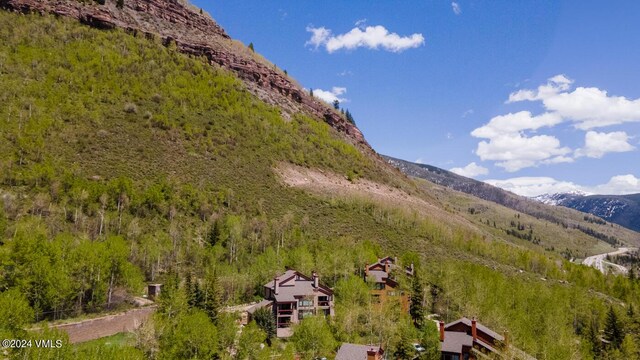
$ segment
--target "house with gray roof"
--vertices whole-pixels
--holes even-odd
[[[382,360],[384,355],[384,350],[380,346],[372,345],[362,345],[346,343],[343,343],[338,351],[336,355],[335,360]]]
[[[266,301],[261,302],[261,307],[270,306],[276,319],[277,337],[288,337],[292,335],[291,326],[299,322],[306,317],[314,315],[334,316],[334,307],[333,290],[326,286],[320,283],[318,274],[313,272],[311,277],[305,275],[295,270],[288,270],[283,274],[274,278],[274,280],[264,284],[265,297]]]
[[[402,289],[398,280],[398,276],[405,276],[412,277],[414,274],[414,268],[413,264],[404,268],[399,265],[396,257],[385,257],[372,264],[365,265],[365,280],[372,281],[374,286],[371,292],[373,303],[382,304],[388,301],[398,301],[404,312],[408,312],[410,303],[409,295]]]

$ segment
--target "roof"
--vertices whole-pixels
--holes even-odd
[[[482,332],[499,341],[504,341],[504,337],[494,331],[476,321],[476,329]],[[471,328],[472,326],[471,320],[465,317],[445,325],[445,330],[456,324],[461,323]]]
[[[370,345],[362,345],[346,343],[343,343],[337,353],[335,360],[367,360],[367,351],[372,349],[377,352],[381,351],[380,346]]]
[[[297,299],[302,297],[316,295],[318,291],[331,296],[334,292],[329,288],[319,283],[318,289],[313,287],[313,279],[302,274],[294,270],[287,270],[286,272],[278,277],[278,294],[273,295],[277,302],[295,302]],[[274,281],[270,281],[263,286],[272,290],[273,290]]]
[[[465,346],[472,347],[473,343],[473,338],[465,333],[453,331],[445,331],[444,341],[441,344],[441,352],[450,352],[460,354],[462,351],[462,347]]]
[[[252,314],[259,309],[264,307],[269,306],[273,303],[272,302],[271,300],[266,300],[266,299],[250,307],[247,311],[250,314]]]
[[[389,274],[385,271],[376,269],[377,268],[385,269],[385,264],[388,264],[391,270],[402,268],[396,264],[396,260],[391,257],[380,258],[376,263],[374,263],[366,266],[368,271],[369,275],[374,277],[377,282],[384,282],[384,278],[385,279],[389,278]],[[414,272],[413,265],[409,268],[404,268],[406,275],[413,276]]]

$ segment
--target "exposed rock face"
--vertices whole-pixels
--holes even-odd
[[[322,119],[341,133],[345,134],[351,141],[369,147],[359,129],[324,103],[308,95],[303,89],[275,67],[240,44],[232,40],[218,24],[206,15],[201,14],[176,0],[124,0],[125,6],[121,9],[115,6],[115,0],[106,0],[106,5],[100,5],[94,1],[81,2],[72,0],[0,0],[0,7],[10,10],[26,13],[30,12],[47,13],[73,18],[91,26],[102,29],[121,28],[131,32],[160,37],[165,45],[175,44],[178,50],[187,54],[206,57],[211,64],[217,64],[236,73],[246,83],[249,90],[268,103],[279,106],[287,113],[303,112]]]

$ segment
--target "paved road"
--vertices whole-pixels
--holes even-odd
[[[628,248],[620,248],[616,251],[592,256],[585,258],[582,263],[585,265],[594,267],[604,273],[605,273],[606,264],[613,267],[620,273],[626,274],[629,271],[626,267],[606,261],[607,254],[613,256],[623,254],[630,251],[636,249]]]

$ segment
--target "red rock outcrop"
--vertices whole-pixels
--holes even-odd
[[[247,88],[263,100],[274,105],[281,107],[285,113],[303,112],[324,121],[355,143],[369,147],[359,129],[327,105],[312,97],[286,75],[271,64],[239,43],[231,39],[221,27],[207,15],[202,14],[196,9],[177,0],[124,0],[124,8],[118,8],[114,0],[106,0],[104,6],[89,0],[83,2],[72,0],[0,0],[0,7],[10,10],[24,13],[35,12],[43,14],[47,13],[76,19],[85,24],[102,29],[122,28],[130,32],[140,32],[150,36],[159,36],[165,45],[174,44],[179,51],[187,54],[206,57],[211,64],[216,64],[234,72],[247,84]]]

